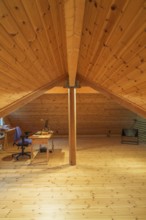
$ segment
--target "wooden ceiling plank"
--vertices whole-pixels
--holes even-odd
[[[11,55],[7,53],[7,52],[3,50],[1,56],[1,51],[0,54],[0,60],[7,65],[8,69],[8,73],[11,75],[12,71],[15,75],[15,78],[18,79],[18,83],[20,78],[21,78],[21,82],[23,86],[24,84],[27,90],[27,88],[31,89],[34,89],[37,85],[35,84],[35,80],[31,79],[31,81],[29,77],[30,71],[29,74],[28,74],[27,70],[23,69],[21,65],[17,62],[16,62],[14,58],[10,56]],[[43,83],[41,82],[41,80],[39,84]],[[43,82],[44,83],[45,83],[44,79]]]
[[[105,33],[107,35],[108,34],[108,38],[107,43],[104,44],[108,46],[109,47],[105,47],[105,49],[103,50],[104,54],[106,50],[106,53],[108,53],[108,57],[106,54],[104,56],[106,57],[104,58],[102,53],[99,57],[101,59],[101,63],[98,64],[100,65],[97,65],[96,69],[98,69],[98,71],[94,71],[93,72],[91,77],[91,79],[93,75],[99,78],[97,79],[101,79],[100,78],[103,73],[104,68],[107,62],[107,64],[109,64],[109,60],[107,59],[110,57],[110,53],[113,57],[114,52],[113,48],[119,48],[117,47],[119,44],[119,39],[121,38],[122,34],[121,30],[123,31],[124,34],[124,29],[122,30],[122,28],[124,20],[126,20],[126,25],[128,25],[127,22],[131,23],[131,17],[135,16],[133,17],[135,18],[136,11],[138,11],[141,6],[143,1],[137,1],[136,4],[133,0],[133,2],[129,1],[128,7],[125,7],[125,8],[122,12],[120,16],[121,18],[113,30],[114,30],[114,35],[111,33],[113,32],[109,33],[108,27],[106,30],[108,31]],[[125,18],[125,14],[126,12],[127,14],[126,16],[129,16],[127,19],[127,17]],[[120,52],[122,48],[123,50],[123,45],[121,45]],[[97,72],[99,73],[99,70],[101,74],[96,75]],[[110,46],[111,43],[113,42],[113,45]],[[134,9],[131,12],[131,10],[133,7]],[[100,71],[100,70],[102,67],[102,71]],[[116,44],[114,41],[115,41],[116,38]],[[89,63],[89,61],[86,62]],[[130,13],[129,12],[130,9]],[[111,38],[110,36],[111,34]],[[110,44],[110,40],[111,42]],[[104,63],[104,65],[102,64]],[[118,4],[117,5],[118,7]],[[128,27],[129,29],[129,26]],[[121,29],[120,28],[121,26]],[[111,49],[113,50],[110,50]],[[113,61],[113,58],[112,59]],[[103,61],[104,59],[104,62]],[[130,14],[130,16],[129,15]]]
[[[101,38],[103,33],[100,31],[103,25],[104,27],[107,23],[107,15],[109,12],[109,6],[112,5],[113,0],[110,1],[101,1],[103,2],[98,1],[94,2],[95,1],[86,1],[85,10],[85,15],[84,24],[83,33],[81,41],[80,55],[79,66],[78,72],[80,73],[84,72],[84,75],[86,72],[89,64],[90,66],[92,65],[91,58],[95,50],[95,48],[97,48],[100,42],[100,38]],[[83,69],[80,69],[81,66],[83,66]],[[103,27],[103,31],[104,33],[104,29]],[[89,62],[90,59],[90,64]]]
[[[1,60],[3,59],[0,59],[0,60],[0,70],[3,75],[4,76],[0,79],[5,78],[6,78],[7,82],[8,81],[11,79],[15,80],[17,82],[22,85],[22,89],[24,86],[24,88],[28,88],[25,86],[27,86],[30,84],[26,81],[25,81],[23,76],[19,70],[15,68],[14,68],[7,63]],[[33,85],[31,85],[32,90],[34,87],[35,89],[35,84],[34,82]],[[14,86],[14,84],[11,85]]]
[[[57,19],[58,23],[58,24],[61,28],[61,33],[56,34],[56,36],[58,36],[58,39],[63,39],[60,42],[60,47],[62,51],[63,56],[65,68],[65,73],[67,73],[67,48],[66,39],[65,24],[65,18],[66,17],[62,16],[62,11],[64,16],[65,12],[64,11],[64,3],[62,0],[61,3],[58,1],[58,13],[59,15]],[[52,13],[53,20],[54,22],[54,18]],[[61,38],[60,36],[61,34]],[[56,28],[55,29],[56,31]]]
[[[5,0],[4,2],[7,8],[11,13],[11,15],[12,15],[14,19],[17,24],[18,28],[19,26],[21,30],[26,39],[31,42],[32,41],[36,38],[36,35],[32,28],[31,24],[26,14],[23,6],[20,0],[12,0],[14,1],[9,0]]]
[[[7,34],[13,38],[20,47],[22,47],[23,52],[27,51],[28,54],[28,51],[32,53],[31,54],[31,56],[29,56],[29,58],[32,57],[32,54],[35,58],[36,61],[37,57],[33,55],[35,54],[33,53],[31,51],[28,42],[27,43],[23,36],[20,29],[19,28],[16,24],[11,16],[11,15],[5,6],[2,2],[1,0],[0,2],[0,10],[1,10],[0,12],[2,15],[1,21],[0,21],[2,25],[7,32]],[[32,74],[28,74],[28,77],[32,77],[35,82],[36,78],[32,76]],[[41,82],[43,78],[39,78],[39,74],[38,76],[38,77]],[[14,1],[9,1],[12,2]]]
[[[111,85],[109,79],[114,81],[113,82],[119,83],[120,85],[120,81],[122,85],[124,82],[124,86],[126,83],[130,83],[128,81],[131,79],[135,80],[133,81],[141,80],[141,78],[143,75],[145,68],[145,48],[139,53],[137,53],[135,57],[131,57],[134,58],[129,62],[125,63],[124,64],[122,59],[120,64],[118,61],[119,66],[120,67],[115,70],[112,71],[114,71],[114,75],[109,69],[109,75],[105,74],[105,77],[108,79],[103,82],[104,83],[99,83],[103,86],[110,88],[114,88],[115,84]],[[128,75],[126,74],[128,71]]]
[[[128,75],[123,74],[125,73],[123,72],[117,77],[111,78],[111,80],[114,80],[115,84],[112,85],[110,84],[107,85],[107,83],[103,86],[107,87],[108,85],[108,88],[114,90],[112,89],[116,88],[116,85],[120,85],[124,87],[126,89],[128,84],[128,87],[132,87],[132,86],[145,81],[146,79],[145,73],[146,69],[146,63],[140,63],[142,62],[138,60],[140,64],[136,66],[133,66],[132,67],[132,71],[130,68],[129,73]],[[134,64],[136,65],[136,63]]]
[[[32,70],[34,65],[35,67],[35,71],[32,72],[32,75],[34,72],[34,78],[37,72],[39,73],[40,80],[44,78],[45,80],[49,81],[54,78],[54,69],[52,67],[51,60],[50,63],[47,59],[48,55],[47,53],[47,58],[43,51],[39,41],[38,42],[37,34],[33,29],[28,17],[22,4],[19,0],[11,1],[7,0],[9,4],[9,6],[18,25],[26,40],[29,47],[33,49],[32,50],[35,55],[35,59],[31,68]],[[50,73],[49,76],[46,72],[46,71]],[[39,69],[37,70],[37,66]],[[51,77],[51,73],[52,75],[53,77]],[[17,8],[17,10],[14,9]],[[41,63],[41,65],[38,64]]]
[[[130,110],[138,114],[139,115],[143,116],[141,117],[146,117],[146,110],[141,106],[136,104],[136,102],[131,102],[133,101],[128,100],[125,98],[116,93],[115,94],[106,88],[106,89],[99,85],[100,84],[95,83],[90,80],[88,80],[84,77],[83,76],[78,74],[78,78],[79,80],[83,80],[87,83],[88,83],[89,86],[94,89],[100,91],[100,92],[108,97],[112,98],[114,100],[122,106],[129,109]]]
[[[82,51],[82,54],[79,54],[79,56],[83,56],[83,53],[85,57],[85,52],[88,46],[86,43],[87,42],[88,44],[88,38],[87,36],[89,35],[85,34],[88,29],[87,28],[87,23],[89,23],[92,18],[93,13],[89,13],[91,12],[91,7],[92,7],[90,3],[88,2],[90,1],[85,1],[85,9],[84,9],[86,17],[85,15],[84,18],[82,31],[82,34],[80,47],[80,51]],[[83,44],[82,42],[83,40]]]
[[[145,58],[145,41],[144,39],[146,39],[145,34],[145,10],[144,8],[138,13],[137,14],[136,19],[137,19],[133,26],[133,30],[129,33],[132,35],[133,33],[134,38],[132,38],[138,42],[136,42],[137,46],[137,52],[134,46],[134,49],[131,46],[131,56],[129,56],[129,59],[130,63],[127,63],[126,56],[128,60],[128,55],[126,54],[126,50],[130,49],[128,48],[131,43],[135,44],[133,43],[135,42],[131,42],[131,36],[129,36],[128,43],[125,52],[125,58],[124,56],[120,57],[120,61],[121,65],[120,66],[117,59],[115,59],[115,63],[117,67],[116,71],[114,70],[111,63],[109,61],[109,67],[111,66],[112,68],[105,69],[107,70],[103,72],[104,79],[107,81],[103,85],[108,88],[109,86],[109,90],[112,86],[112,91],[116,93],[121,90],[121,95],[123,94],[122,91],[123,88],[126,89],[128,85],[128,88],[132,89],[132,85],[133,86],[137,85],[138,82],[142,82],[146,78],[141,76],[143,72],[144,74],[145,70],[146,69],[142,67],[141,62],[144,62]],[[136,101],[138,105],[143,105],[141,98],[140,90],[135,89],[135,94],[138,95],[138,90],[139,92],[139,100],[138,98],[134,99],[130,94],[129,98],[128,97],[128,93],[124,98],[125,98],[131,99],[132,103]],[[137,35],[137,34],[141,37],[139,30],[141,31],[143,40],[136,39]],[[100,82],[102,86],[100,77],[97,76],[97,78],[96,83]],[[138,26],[138,30],[134,34],[134,28]],[[100,72],[100,68],[97,68],[98,75]],[[139,71],[133,71],[135,67]],[[142,48],[144,50],[143,55],[141,52]],[[117,77],[120,83],[117,83],[117,78],[116,80]],[[113,57],[110,59],[114,61]],[[126,73],[127,77],[124,77]],[[120,67],[121,69],[122,72],[120,72]],[[118,58],[119,54],[117,54]]]
[[[145,86],[146,80],[142,82],[135,85],[135,87],[129,87],[129,88],[125,90],[125,95],[126,93],[129,94],[133,94],[131,93],[137,91],[139,95],[140,94],[145,94],[146,96],[146,87]],[[135,88],[136,86],[136,90]]]
[[[19,63],[23,68],[23,71],[22,68],[20,69],[21,71],[18,71],[17,65],[15,68],[15,73],[14,73],[12,65],[10,69],[10,65],[7,63],[8,67],[9,65],[8,72],[10,72],[11,73],[12,71],[15,76],[15,78],[21,78],[23,83],[26,83],[26,85],[31,84],[31,86],[32,88],[32,85],[38,87],[40,83],[39,82],[34,80],[35,75],[33,75],[37,73],[37,71],[32,64],[23,53],[22,57],[21,54],[22,52],[15,44],[14,48],[8,48],[6,42],[3,41],[0,36],[0,43],[4,46],[0,49],[2,49],[2,52],[1,59],[4,59],[6,63],[7,55],[8,54],[12,57],[10,58],[14,58],[13,61],[14,65],[15,63]],[[29,71],[29,75],[28,77],[28,73],[25,71]],[[2,35],[2,34],[0,35],[1,37]],[[6,54],[6,56],[3,55]],[[30,75],[31,77],[31,78],[29,77]],[[30,69],[33,68],[32,70]],[[4,51],[5,49],[5,53]],[[19,72],[19,74],[17,73]],[[1,70],[2,72],[2,69]]]
[[[136,52],[133,48],[134,46],[135,48],[135,44],[137,44],[139,45],[138,41],[143,38],[143,46],[145,45],[145,41],[146,37],[144,37],[145,33],[144,28],[145,30],[145,22],[143,18],[143,23],[141,18],[144,17],[144,12],[142,17],[141,15],[135,24],[134,22],[133,29],[131,30],[129,26],[129,29],[130,35],[129,39],[125,40],[127,39],[123,37],[121,43],[121,49],[119,48],[117,52],[114,55],[109,49],[109,56],[106,55],[108,54],[104,54],[107,56],[104,57],[108,57],[108,63],[104,63],[104,67],[113,66],[116,64],[117,67],[119,67],[119,66],[118,62],[120,57],[120,62],[122,59],[122,61],[126,63],[124,64],[128,63],[128,59],[129,61],[132,57],[133,56],[138,53],[139,50],[141,50],[141,47],[137,48]],[[99,62],[99,66],[98,71],[100,75],[100,77],[98,77],[99,82],[102,82],[103,80],[104,75],[107,69],[100,66],[102,65]],[[135,31],[135,26],[137,26],[138,27],[136,33],[134,33]],[[130,52],[132,54],[129,56],[126,54]],[[116,73],[115,72],[112,68],[112,74]],[[141,22],[141,25],[139,25],[139,22]],[[113,47],[108,46],[111,48]],[[125,35],[126,37],[126,32]],[[127,56],[127,60],[126,58]],[[127,43],[124,43],[125,42]]]
[[[118,44],[115,45],[115,42],[117,42],[117,39],[121,41],[125,41],[123,39],[123,35],[125,40],[129,45],[129,42],[131,38],[132,35],[133,37],[133,32],[134,32],[132,27],[134,26],[139,19],[139,17],[142,17],[142,13],[144,12],[143,8],[141,7],[144,1],[145,0],[135,1],[136,2],[129,0],[128,4],[127,5],[124,10],[121,10],[122,17],[121,15],[121,17],[115,28],[114,33],[110,33],[112,36],[107,43],[111,48],[115,48],[113,47],[118,46],[120,45]],[[118,47],[116,50],[116,54],[118,51]],[[143,23],[142,19],[141,22]],[[128,31],[128,35],[127,33]]]
[[[53,64],[56,71],[55,70],[56,77],[59,76],[62,72],[58,64],[59,64],[59,62],[57,63],[56,59],[57,55],[54,57],[52,45],[51,46],[52,42],[51,41],[47,39],[46,30],[45,32],[44,26],[42,22],[42,21],[39,10],[38,9],[37,5],[35,1],[26,0],[22,0],[23,4],[24,7],[30,21],[32,25],[32,27],[35,33],[36,33],[37,39],[41,47],[41,51],[44,53],[45,57],[45,58],[48,62],[49,63]],[[36,47],[38,45],[37,43]],[[32,10],[33,7],[33,12]]]
[[[114,32],[116,26],[120,19],[121,15],[120,10],[122,10],[125,6],[126,3],[127,5],[127,1],[117,1],[115,5],[117,6],[115,6],[117,10],[113,10],[111,9],[112,5],[111,3],[111,7],[106,8],[106,5],[104,9],[105,10],[107,10],[107,14],[103,23],[103,25],[100,30],[100,34],[96,33],[98,37],[97,42],[97,43],[95,42],[94,48],[91,56],[86,58],[91,61],[90,62],[92,65],[88,66],[88,68],[86,68],[86,76],[90,76],[92,73],[95,67],[96,60],[98,60],[98,58],[102,53],[102,52],[107,46],[107,42],[110,38],[111,37],[113,32]],[[107,33],[108,31],[108,35]],[[87,62],[89,63],[89,61]]]
[[[26,10],[25,9],[24,5],[20,4],[22,5],[17,7],[21,7],[21,13],[19,13],[20,27],[24,35],[27,40],[29,45],[33,50],[36,55],[37,58],[42,65],[45,69],[45,72],[43,71],[40,72],[40,75],[42,75],[42,77],[49,81],[49,80],[54,78],[54,77],[51,77],[51,73],[54,76],[55,72],[52,66],[52,62],[51,57],[46,54],[45,48],[48,46],[42,47],[42,43],[43,43],[38,36],[39,36],[39,33],[43,30],[41,25],[40,30],[36,28],[37,29],[34,29],[28,15]],[[28,29],[30,29],[33,35],[33,37],[29,36],[27,28]],[[21,20],[23,20],[24,24],[22,27]],[[46,71],[49,71],[50,75],[46,74]],[[19,0],[16,0],[14,1],[19,2]],[[16,19],[18,20],[17,16]],[[32,2],[31,0],[30,4]],[[35,16],[38,17],[38,16],[39,15]],[[36,64],[36,59],[35,62]],[[33,2],[34,4],[34,1]],[[22,28],[23,27],[25,28]]]
[[[13,77],[13,73],[11,70],[11,74],[8,72],[3,72],[5,71],[1,72],[0,70],[1,78],[1,85],[3,85],[3,88],[0,88],[0,90],[5,88],[6,92],[7,91],[15,92],[15,90],[19,92],[23,90],[26,90],[26,88],[30,90],[30,89],[25,83],[24,84],[22,80],[15,77]],[[8,78],[9,76],[9,80],[8,82]],[[30,88],[33,89],[33,87]]]
[[[0,27],[0,45],[1,43],[3,47],[6,48],[7,52],[9,50],[13,55],[16,59],[17,60],[19,61],[17,62],[23,62],[25,59],[25,54],[20,49],[17,44],[16,45],[14,41],[11,40],[13,39],[9,36],[8,35],[5,31],[1,25]]]
[[[2,102],[0,102],[0,110],[3,109],[7,106],[11,105],[11,103],[15,102],[15,101],[20,99],[28,94],[28,92],[26,91],[22,91],[24,92],[21,91],[13,93],[7,92],[6,94],[6,91],[4,97],[2,97]]]
[[[119,46],[120,48],[120,53],[125,50],[134,38],[133,31],[135,34],[135,25],[133,25],[134,22],[138,20],[141,14],[141,8],[142,2],[144,0],[138,1],[137,0],[138,5],[131,11],[131,10],[134,6],[134,4],[127,4],[131,6],[127,8],[126,8],[124,13],[123,14],[119,12],[119,16],[112,30],[107,36],[108,36],[106,40],[104,40],[105,47],[102,47],[103,50],[102,50],[100,55],[99,55],[93,68],[91,72],[90,77],[92,77],[95,72],[96,67],[96,63],[98,63],[97,69],[98,68],[99,70],[102,65],[101,66],[101,62],[99,62],[99,60],[103,60],[103,52],[107,52],[109,56],[106,55],[105,57],[109,57],[114,54],[114,55],[118,56],[118,52],[117,50]],[[127,27],[124,31],[123,26],[123,20],[125,21],[128,28],[128,35],[127,32]],[[101,76],[105,75],[104,74],[103,72],[100,72],[100,76],[98,73],[98,78],[100,81]],[[109,29],[110,31],[110,27],[106,27],[107,31]],[[123,45],[123,42],[126,42],[125,45]],[[128,38],[125,40],[126,36]],[[104,61],[104,65],[106,65],[105,63]],[[123,10],[122,7],[121,10]],[[115,19],[112,20],[115,21]],[[109,60],[108,63],[109,65]],[[134,16],[134,20],[133,18]],[[113,44],[112,42],[113,40]],[[122,41],[122,45],[121,43]]]
[[[27,94],[19,99],[14,101],[14,102],[7,106],[4,106],[6,107],[0,109],[0,117],[3,117],[14,111],[19,108],[23,106],[31,101],[35,99],[41,95],[46,91],[49,89],[53,88],[57,83],[58,85],[58,82],[62,82],[62,80],[66,79],[66,75],[64,75],[62,76],[50,83],[45,85],[38,89],[33,91],[28,94]]]
[[[139,97],[142,96],[142,92],[139,93],[139,89],[135,86],[136,87],[133,86],[131,90],[130,89],[128,93],[125,93],[128,91],[126,91],[122,94],[128,98],[131,97],[136,97],[138,94]],[[140,98],[139,99],[140,101]]]
[[[54,60],[56,67],[57,65],[58,73],[64,73],[64,66],[62,62],[62,58],[59,53],[61,52],[58,49],[58,43],[56,39],[56,36],[55,31],[53,25],[52,19],[52,15],[51,10],[52,12],[51,2],[56,3],[56,1],[57,0],[48,2],[48,0],[42,0],[44,1],[36,0],[38,10],[40,14],[40,17],[42,21],[48,42],[48,46],[50,51],[51,51],[52,55],[52,60]],[[56,14],[55,12],[55,16],[56,18]],[[59,31],[60,33],[60,30]]]
[[[19,31],[12,18],[9,12],[5,6],[2,2],[2,1],[0,2],[1,14],[3,15],[1,21],[2,26],[3,24],[4,30],[5,28],[8,32],[9,36],[11,36],[12,39],[13,35],[15,38],[15,36],[20,34],[18,34],[19,32]],[[27,76],[31,79],[29,80],[33,80],[35,81],[31,75]],[[15,62],[18,62],[17,57],[14,57]],[[4,15],[6,14],[7,16]],[[2,28],[1,29],[2,31]],[[4,34],[4,31],[3,32]]]
[[[32,83],[34,83],[33,79],[30,79],[29,76],[26,75],[28,75],[26,70],[16,61],[14,57],[13,57],[5,50],[0,46],[0,60],[3,62],[8,63],[6,64],[12,68],[12,69],[16,69],[16,73],[18,71],[21,76],[25,82],[25,83],[28,88],[30,84],[30,87]],[[8,71],[11,72],[11,71],[12,70]]]
[[[142,54],[144,50],[145,51],[146,38],[146,34],[142,29],[142,33],[139,34],[141,35],[137,37],[130,47],[127,48],[127,51],[119,56],[119,55],[116,57],[115,58],[113,57],[114,62],[110,63],[110,60],[109,62],[109,66],[106,67],[106,71],[108,71],[108,76],[109,74],[110,78],[114,78],[116,80],[117,76],[119,78],[121,78],[125,71],[126,72],[131,72],[129,69],[132,64],[132,63],[136,56],[137,58],[140,62],[144,62],[144,57],[146,57]],[[103,85],[108,82],[107,73],[104,73],[104,75],[101,80],[100,78],[100,83]],[[134,60],[134,67],[138,66],[137,65]]]
[[[23,96],[51,81],[56,79],[61,75],[67,73],[67,62],[69,58],[65,51],[67,46],[67,51],[70,56],[70,67],[74,74],[68,74],[74,81],[77,71],[84,76],[90,81],[93,82],[112,94],[117,94],[131,105],[140,106],[145,111],[146,94],[145,90],[146,80],[145,76],[146,66],[145,62],[146,58],[145,48],[146,42],[146,4],[145,0],[127,0],[123,1],[119,0],[86,0],[81,2],[85,8],[85,15],[82,23],[80,16],[84,11],[82,7],[73,7],[77,4],[80,5],[80,1],[74,0],[12,0],[2,0],[0,3],[0,44],[1,48],[0,53],[0,73],[2,77],[0,90],[2,95],[0,106],[4,106],[10,104]],[[65,18],[68,23],[66,33],[65,30]],[[69,10],[65,5],[69,4]],[[68,33],[68,42],[66,43]],[[33,3],[35,8],[32,9]],[[68,14],[66,18],[66,10]],[[47,5],[50,6],[48,10]],[[77,65],[77,70],[75,71]]]
[[[52,10],[51,10],[53,26],[54,26],[54,30],[56,34],[56,38],[58,43],[58,47],[60,52],[60,54],[59,54],[63,61],[62,61],[65,74],[66,72],[67,74],[67,52],[66,43],[65,26],[64,9],[64,2],[62,1],[57,1],[55,5],[54,3],[55,3],[54,1],[50,1],[50,3]],[[55,6],[57,10],[56,17],[55,14],[53,11],[55,11]]]
[[[38,9],[39,9],[41,17],[42,17],[42,21],[44,24],[44,25],[46,32],[47,35],[50,40],[51,44],[50,44],[53,49],[53,50],[55,53],[55,60],[57,60],[57,63],[60,67],[63,73],[67,72],[67,69],[65,65],[65,58],[64,56],[66,52],[65,51],[65,43],[62,38],[62,28],[65,32],[65,25],[63,20],[64,16],[63,11],[63,0],[62,2],[54,1],[42,0],[44,1],[37,0]],[[60,12],[59,10],[60,8]]]
[[[68,71],[69,77],[69,84],[70,86],[74,86],[75,84],[77,69],[79,53],[80,43],[81,38],[83,21],[84,13],[85,1],[83,0],[70,0],[64,2],[65,12],[65,18],[66,32],[67,50]]]

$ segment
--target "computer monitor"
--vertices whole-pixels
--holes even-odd
[[[48,125],[48,120],[45,120],[44,129],[45,130],[49,130]]]
[[[42,121],[43,123],[42,131],[49,131],[50,127],[49,129],[49,122],[48,121],[50,120],[46,119],[47,120],[41,119],[41,123]]]

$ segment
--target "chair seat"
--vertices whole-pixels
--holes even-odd
[[[17,146],[22,146],[22,142],[23,144],[23,146],[29,146],[27,145],[32,144],[32,140],[30,139],[24,138],[24,142],[23,143],[21,139],[17,144]]]

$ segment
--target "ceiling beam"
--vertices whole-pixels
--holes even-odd
[[[52,88],[57,85],[61,82],[66,79],[66,75],[64,75],[51,82],[41,87],[36,90],[31,92],[32,93],[29,93],[25,96],[24,96],[21,98],[8,105],[1,109],[0,110],[0,117],[3,117],[9,114],[14,111],[15,111],[19,108],[27,104],[40,96],[48,90]]]
[[[96,90],[100,92],[106,96],[113,99],[114,100],[122,106],[141,116],[145,118],[146,118],[146,112],[142,107],[135,104],[136,103],[131,102],[128,100],[121,97],[117,94],[116,95],[112,93],[107,89],[104,88],[98,84],[86,79],[86,78],[82,76],[79,73],[77,76],[80,81],[82,81],[83,80],[87,85]]]
[[[80,44],[82,31],[83,21],[85,4],[85,0],[64,0],[65,19],[66,31],[67,52],[68,71],[69,77],[69,84],[72,88],[75,84],[77,69],[78,61]]]

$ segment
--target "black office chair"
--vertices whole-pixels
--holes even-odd
[[[31,153],[30,152],[26,152],[24,151],[26,146],[27,148],[31,143],[32,145],[32,140],[28,138],[28,134],[26,135],[22,135],[22,131],[21,131],[20,127],[16,127],[15,129],[14,140],[13,146],[16,145],[19,147],[17,148],[21,148],[21,152],[13,154],[12,155],[13,158],[14,156],[17,161],[20,157],[28,156],[29,158],[31,157]]]

